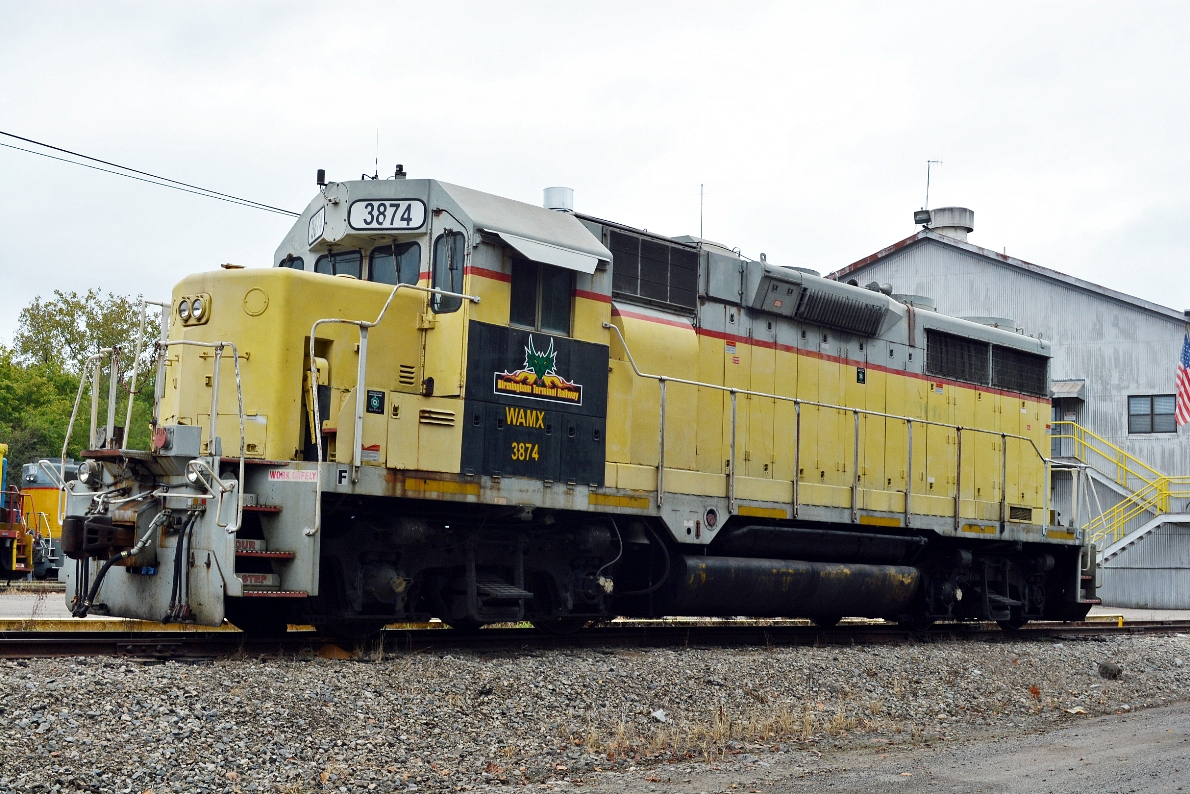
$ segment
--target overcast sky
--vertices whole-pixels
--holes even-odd
[[[911,212],[924,204],[926,159],[941,159],[932,179],[930,206],[963,205],[976,212],[971,242],[1180,309],[1190,308],[1190,193],[1190,5],[1183,3],[622,3],[28,3],[0,1],[0,129],[202,186],[295,210],[315,196],[315,169],[342,180],[373,172],[377,148],[382,176],[400,161],[412,177],[433,177],[537,204],[550,184],[574,187],[577,210],[669,235],[699,233],[699,184],[705,184],[705,236],[774,262],[831,271],[914,233]],[[35,296],[91,287],[164,299],[181,276],[229,262],[264,268],[292,219],[174,192],[0,147],[0,342],[10,340],[18,311]]]

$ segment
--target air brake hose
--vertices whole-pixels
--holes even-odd
[[[148,543],[156,528],[168,517],[166,510],[154,517],[146,531],[136,545],[108,559],[98,572],[85,601],[74,609],[73,616],[77,618],[85,618],[95,599],[106,575],[112,566],[117,562],[139,554]]]
[[[185,522],[178,534],[173,567],[173,576],[171,586],[171,600],[165,617],[161,622],[168,623],[176,617],[177,610],[180,605],[181,595],[181,581],[184,550],[187,538],[187,534],[191,529],[197,517],[197,512],[189,512]]]

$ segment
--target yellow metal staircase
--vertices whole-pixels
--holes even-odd
[[[1173,499],[1190,499],[1190,476],[1167,476],[1114,444],[1072,421],[1054,421],[1051,426],[1051,439],[1064,443],[1061,450],[1121,486],[1124,495],[1121,500],[1082,526],[1085,538],[1101,550],[1116,543],[1137,529],[1135,520],[1149,513],[1156,519],[1173,512]],[[1142,527],[1152,526],[1152,522],[1142,522]]]

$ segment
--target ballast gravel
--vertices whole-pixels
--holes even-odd
[[[894,646],[704,648],[366,654],[353,661],[314,656],[224,659],[205,664],[143,663],[103,657],[0,662],[0,792],[168,792],[445,791],[517,788],[645,787],[698,774],[700,769],[747,769],[782,760],[815,759],[840,749],[945,743],[980,736],[1004,737],[1069,726],[1092,715],[1129,711],[1183,699],[1190,683],[1190,635],[1167,635],[1070,640],[952,641]],[[1099,674],[1104,661],[1120,667],[1116,679]]]

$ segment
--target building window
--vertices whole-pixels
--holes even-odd
[[[360,279],[363,261],[362,252],[358,250],[349,250],[319,256],[315,262],[315,272],[328,275],[347,275]]]
[[[1176,395],[1149,395],[1145,396],[1128,396],[1128,430],[1129,434],[1177,433],[1175,417],[1176,403]]]
[[[692,309],[696,306],[698,258],[696,250],[612,231],[609,248],[613,255],[613,292],[628,296],[636,296],[654,302]]]
[[[374,282],[393,285],[400,284],[417,285],[420,274],[420,245],[416,242],[396,244],[396,255],[394,259],[393,246],[385,246],[376,248],[371,251],[369,259],[370,267],[369,280]]]
[[[571,318],[572,276],[571,272],[562,268],[515,258],[512,263],[510,312],[510,324],[539,331],[569,335]]]
[[[449,232],[439,236],[435,241],[434,248],[432,283],[434,288],[453,293],[461,293],[463,280],[466,248],[466,238],[462,232]],[[435,295],[431,301],[432,310],[436,313],[449,313],[458,310],[461,305],[462,298]]]

